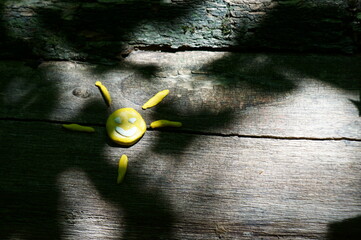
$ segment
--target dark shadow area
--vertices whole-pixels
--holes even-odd
[[[231,86],[236,83],[256,89],[267,94],[278,94],[290,92],[295,89],[297,84],[291,81],[287,75],[298,74],[296,76],[314,78],[329,83],[342,89],[355,90],[361,91],[360,69],[361,59],[358,55],[343,55],[347,53],[358,52],[353,47],[352,41],[356,41],[353,35],[350,23],[352,19],[350,14],[346,14],[338,6],[314,6],[306,1],[280,1],[278,5],[269,11],[262,19],[258,26],[251,30],[252,34],[246,38],[243,28],[239,27],[233,30],[237,35],[236,39],[237,45],[233,48],[240,53],[232,53],[205,66],[204,70],[218,77],[220,81]],[[360,103],[353,101],[356,107],[360,108]],[[269,52],[266,54],[259,54],[260,51]],[[257,53],[247,54],[248,51]]]
[[[2,127],[0,131],[1,139],[0,182],[0,206],[0,239],[11,239],[17,236],[24,239],[59,239],[62,231],[58,221],[57,212],[59,193],[56,189],[56,174],[64,169],[59,165],[64,161],[56,151],[49,149],[46,145],[48,133],[36,133],[38,139],[34,138],[34,134],[37,130],[29,128],[26,132],[16,126],[24,123],[19,122],[3,121],[3,123],[12,123],[12,127]],[[42,118],[46,118],[55,106],[59,91],[53,83],[42,77],[42,72],[29,68],[24,68],[21,62],[8,62],[0,67],[1,92],[5,94],[1,97],[0,105],[9,107],[6,114],[10,116],[15,113],[22,113],[27,116],[26,109],[29,105],[38,106],[36,111],[32,113]],[[47,93],[48,99],[39,98],[39,91]],[[30,145],[34,152],[25,148]],[[29,122],[28,126],[34,126]],[[50,175],[44,178],[48,172]]]
[[[290,76],[297,75],[297,77],[314,78],[330,84],[339,88],[353,90],[360,90],[360,82],[359,77],[361,73],[358,62],[361,64],[361,58],[357,56],[339,56],[303,54],[302,55],[282,54],[243,54],[233,53],[228,56],[216,61],[205,67],[204,70],[209,71],[219,77],[219,80],[226,84],[241,83],[267,93],[272,92],[276,93],[289,92],[293,90],[297,84],[290,80]]]
[[[260,24],[252,31],[253,33],[249,40],[245,39],[241,31],[238,36],[239,48],[244,45],[253,47],[259,51],[261,49],[270,50],[276,52],[285,52],[302,53],[306,52],[319,53],[352,53],[356,50],[353,47],[353,38],[350,23],[352,21],[351,15],[347,13],[339,5],[328,3],[329,4],[321,3],[316,6],[310,1],[291,1],[286,0],[278,2],[280,3],[268,12],[261,20]]]
[[[17,59],[36,58],[32,51],[32,46],[24,41],[20,40],[13,36],[9,33],[9,30],[5,24],[5,17],[7,14],[5,11],[5,4],[9,1],[5,0],[1,0],[3,1],[0,1],[0,59]]]
[[[287,64],[285,59],[272,57],[268,55],[261,55],[239,54],[235,53],[213,62],[209,65],[205,66],[204,70],[218,77],[218,79],[226,85],[241,84],[245,87],[254,89],[265,94],[275,93],[290,92],[295,88],[295,84],[287,79],[288,78],[279,71],[280,66]]]
[[[329,224],[328,229],[327,239],[330,240],[357,240],[361,239],[361,216],[359,216],[354,218],[346,219],[342,221]]]
[[[13,190],[9,191],[0,186],[0,192],[1,196],[0,203],[2,207],[0,211],[0,231],[1,229],[0,237],[3,239],[13,239],[13,237],[20,237],[24,239],[61,239],[61,230],[59,226],[57,211],[59,194],[53,189],[47,189],[47,193],[40,194],[35,192],[24,190],[21,186],[22,183],[18,183],[19,192]],[[11,163],[15,166],[19,167],[19,165]],[[24,179],[18,178],[19,182]]]
[[[13,61],[14,62],[8,61],[3,66],[0,62],[1,90],[4,94],[2,98],[0,98],[0,105],[7,109],[3,114],[7,116],[18,115],[21,115],[23,119],[29,117],[29,115],[36,116],[40,119],[46,119],[50,112],[54,109],[57,102],[57,98],[59,97],[59,90],[57,85],[53,81],[46,77],[46,71],[39,71],[30,67],[25,67],[25,62]],[[24,113],[31,109],[31,106],[36,106],[32,112]],[[44,96],[44,98],[40,98],[39,96]]]
[[[361,56],[328,56],[307,55],[300,60],[295,56],[289,59],[288,64],[290,65],[285,65],[287,68],[292,69],[298,72],[303,76],[308,77],[315,78],[338,88],[348,90],[358,91],[359,99],[355,100],[349,99],[355,106],[358,110],[360,117],[361,115],[361,82],[360,78],[361,74],[361,68],[359,67],[361,63]]]
[[[355,108],[356,106],[359,112],[359,116],[361,116],[361,92],[360,95],[360,101],[349,100],[355,105]]]
[[[133,40],[133,33],[139,24],[155,23],[160,25],[174,21],[190,12],[195,5],[199,4],[200,0],[186,1],[180,2],[176,4],[166,3],[162,0],[121,0],[107,1],[85,0],[79,1],[75,4],[71,1],[63,1],[63,4],[55,4],[52,6],[47,6],[35,5],[32,10],[36,12],[37,16],[36,19],[23,17],[23,22],[18,24],[29,24],[30,29],[32,25],[25,21],[36,21],[31,24],[39,26],[32,30],[29,39],[21,40],[12,43],[10,42],[16,40],[10,36],[12,34],[6,34],[2,37],[14,46],[6,50],[21,59],[27,56],[22,54],[16,55],[24,51],[18,51],[16,47],[29,46],[30,51],[36,51],[31,54],[40,56],[45,53],[50,56],[54,53],[54,58],[58,59],[61,55],[64,59],[83,60],[105,64],[114,64],[126,56],[132,51],[132,47],[127,43]],[[9,32],[5,25],[5,20],[0,26],[4,33]],[[4,10],[5,1],[0,7]],[[17,22],[11,24],[16,26]]]

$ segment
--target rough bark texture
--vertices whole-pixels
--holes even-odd
[[[212,0],[208,1],[194,0],[150,1],[132,0],[85,0],[81,1],[47,0],[25,0],[21,1],[3,0],[0,4],[1,17],[0,28],[2,34],[0,38],[1,57],[10,57],[32,55],[49,59],[106,59],[124,56],[134,47],[151,47],[167,49],[192,48],[224,48],[246,50],[300,51],[344,52],[349,53],[357,52],[360,46],[360,1],[326,0],[254,0],[250,1],[234,0]]]

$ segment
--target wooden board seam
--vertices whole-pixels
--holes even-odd
[[[348,141],[361,142],[361,139],[356,138],[342,137],[329,137],[325,138],[305,137],[294,137],[290,136],[288,137],[284,136],[268,135],[248,135],[233,133],[229,133],[225,134],[221,133],[214,133],[208,132],[198,131],[183,129],[173,129],[169,128],[165,129],[153,129],[148,126],[146,131],[158,131],[172,133],[186,134],[195,135],[205,136],[226,137],[251,138],[265,139],[286,140],[298,140],[321,141]],[[86,123],[86,124],[79,122],[60,121],[52,120],[31,119],[9,118],[0,118],[0,121],[28,122],[48,123],[53,124],[68,124],[72,123],[89,126],[105,127],[105,124],[91,123]]]

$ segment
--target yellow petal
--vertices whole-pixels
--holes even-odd
[[[126,155],[122,155],[119,161],[118,166],[118,173],[117,182],[118,184],[121,183],[124,178],[127,168],[128,162],[128,157]]]
[[[91,127],[83,126],[82,126],[78,124],[63,124],[62,126],[67,129],[70,130],[74,131],[89,132],[95,132],[95,129]]]
[[[153,122],[150,125],[151,128],[169,127],[181,127],[183,123],[179,122],[164,120],[158,120]]]
[[[107,89],[100,81],[97,81],[95,84],[100,90],[105,100],[107,105],[110,106],[112,101],[111,98],[111,97],[108,90]]]
[[[165,90],[158,92],[158,93],[148,100],[142,107],[144,109],[150,108],[156,105],[162,101],[169,93],[169,90]]]

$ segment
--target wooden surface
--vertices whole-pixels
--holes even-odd
[[[248,55],[200,52],[170,53],[134,52],[126,61],[116,66],[101,66],[69,62],[45,62],[38,66],[22,62],[3,62],[0,66],[0,138],[0,239],[359,239],[361,226],[361,119],[359,115],[359,57],[327,56]],[[148,130],[140,142],[129,148],[122,148],[110,142],[106,135],[104,124],[109,112],[119,107],[134,107],[143,115],[147,123],[160,118],[183,121],[184,125],[182,129]],[[165,88],[171,89],[170,95],[156,108],[144,111],[139,107],[153,94]],[[123,153],[129,156],[129,167],[124,183],[116,185],[117,162]],[[97,131],[92,134],[65,131],[60,124],[74,122],[93,126]],[[114,106],[108,110],[94,83],[100,79],[113,96]]]

